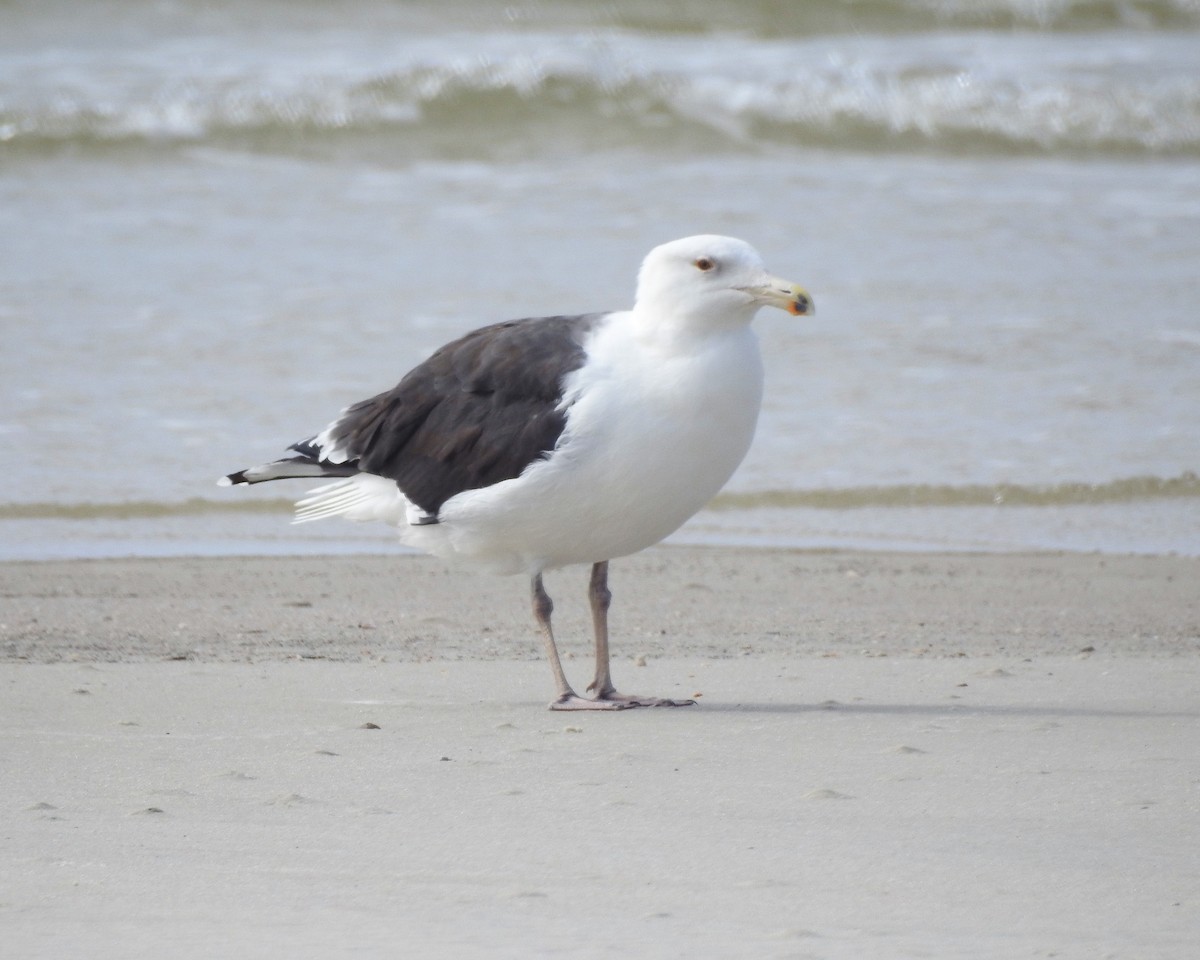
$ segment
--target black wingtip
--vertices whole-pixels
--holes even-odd
[[[249,483],[244,471],[239,471],[221,478],[216,482],[220,486],[227,486],[245,484]]]

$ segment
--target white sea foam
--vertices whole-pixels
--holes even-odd
[[[1195,36],[1190,34],[1113,32],[1095,36],[970,33],[800,38],[638,36],[615,32],[590,35],[482,32],[396,42],[362,38],[352,47],[325,49],[318,36],[268,53],[256,44],[200,37],[124,53],[101,49],[65,60],[56,49],[17,52],[0,63],[0,131],[9,148],[117,142],[152,144],[253,141],[279,150],[307,149],[351,136],[391,137],[404,147],[401,155],[489,150],[527,131],[534,136],[597,143],[607,138],[654,150],[682,127],[697,127],[730,144],[822,145],[867,150],[910,148],[1000,153],[1060,151],[1200,155],[1200,76],[1195,69]]]

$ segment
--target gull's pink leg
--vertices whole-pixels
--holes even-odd
[[[576,694],[566,678],[557,649],[551,626],[551,616],[553,609],[553,602],[545,590],[540,572],[532,579],[532,598],[534,615],[541,631],[556,684],[556,699],[550,703],[550,710],[605,710],[624,709],[634,705],[615,701],[594,700],[583,698]]]
[[[587,690],[596,694],[593,703],[617,704],[630,707],[643,706],[678,706],[695,705],[695,700],[674,700],[662,698],[618,694],[611,681],[608,636],[608,610],[611,603],[611,592],[607,584],[608,561],[601,561],[593,565],[589,587],[589,598],[591,606],[595,639],[595,676]]]

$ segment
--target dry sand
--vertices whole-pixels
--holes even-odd
[[[411,557],[90,561],[0,564],[0,809],[0,953],[7,958],[659,957],[770,958],[1195,958],[1200,929],[1200,559],[1167,557],[908,555],[662,548],[614,565],[614,679],[632,692],[700,696],[696,708],[591,715],[547,713],[551,684],[528,613],[523,581],[452,573],[436,561]],[[589,673],[582,570],[551,578],[568,670],[581,685]]]

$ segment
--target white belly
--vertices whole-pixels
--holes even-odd
[[[575,395],[564,436],[551,457],[528,468],[520,477],[454,497],[443,506],[440,524],[404,531],[404,540],[436,554],[478,561],[497,569],[518,572],[609,559],[636,552],[663,539],[699,510],[720,490],[743,459],[753,438],[762,392],[762,368],[756,337],[748,327],[707,339],[685,354],[606,357],[603,339],[590,350],[588,367],[578,372],[567,396]]]

